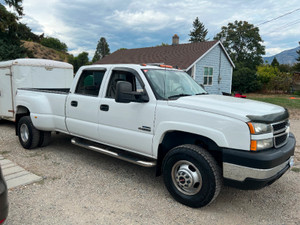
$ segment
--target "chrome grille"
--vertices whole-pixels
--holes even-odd
[[[272,124],[274,137],[274,145],[277,149],[278,148],[286,144],[289,135],[287,131],[287,130],[289,126],[289,121],[287,120],[283,121],[280,121],[282,122]]]

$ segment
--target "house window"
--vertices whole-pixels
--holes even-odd
[[[213,68],[211,67],[204,67],[204,83],[202,84],[207,85],[212,85],[213,72]]]

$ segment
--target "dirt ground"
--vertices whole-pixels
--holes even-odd
[[[207,207],[196,209],[189,208],[173,200],[164,186],[162,177],[155,177],[155,169],[141,167],[91,151],[86,150],[75,146],[70,143],[70,136],[53,134],[52,143],[47,147],[30,151],[24,150],[20,145],[17,138],[14,134],[14,123],[2,121],[0,125],[0,154],[26,169],[45,178],[41,182],[9,190],[10,209],[7,225],[22,224],[167,224],[285,224],[300,224],[300,170],[295,169],[286,174],[272,185],[260,190],[252,191],[244,191],[224,186],[219,196],[212,204]],[[300,120],[296,117],[291,118],[291,129],[300,144]],[[300,168],[300,147],[297,143],[296,158],[296,168]]]

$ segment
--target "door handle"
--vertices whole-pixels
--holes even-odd
[[[100,105],[100,110],[103,111],[109,111],[109,105],[102,104],[104,105]]]
[[[78,102],[76,101],[71,101],[71,106],[76,107],[78,106]]]

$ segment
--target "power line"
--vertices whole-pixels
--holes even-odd
[[[263,22],[257,25],[258,26],[260,26],[273,21],[288,15],[300,10],[300,8],[298,8],[294,10],[284,14],[277,17]]]
[[[270,33],[268,34],[280,32],[285,30],[289,28],[289,27],[297,24],[300,23],[300,19],[296,19],[298,20],[295,20],[285,24],[284,25],[277,28],[275,29],[277,30],[273,30],[267,33]]]

